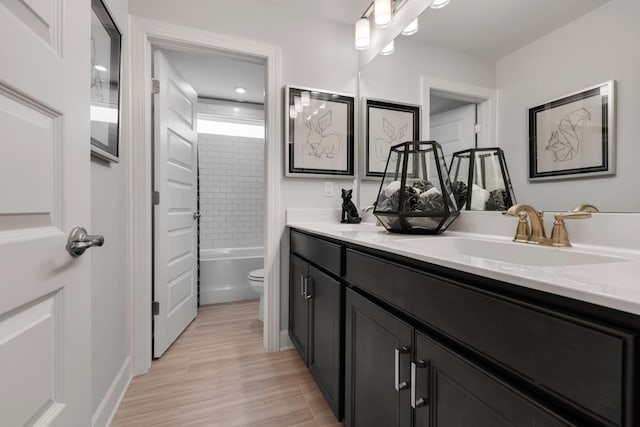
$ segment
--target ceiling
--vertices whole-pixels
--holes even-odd
[[[191,85],[196,91],[199,97],[243,101],[264,104],[265,78],[265,69],[264,64],[250,61],[246,59],[219,54],[205,54],[167,50],[163,50],[169,61]],[[244,94],[235,93],[235,87],[244,87],[248,91]]]
[[[530,43],[548,33],[561,27],[605,3],[610,0],[452,0],[449,5],[440,9],[427,9],[419,19],[420,30],[414,37],[423,43],[467,53],[473,55],[496,60]]]
[[[424,43],[487,58],[497,59],[527,44],[596,8],[610,0],[452,0],[448,6],[439,10],[427,9],[420,18],[420,31],[411,38]],[[166,50],[169,60],[191,84],[201,97],[237,100],[259,103],[264,103],[264,91],[265,69],[263,64],[221,54],[201,54]],[[286,8],[295,12],[352,26],[370,4],[371,0],[258,0],[276,7]],[[235,88],[239,86],[247,88],[245,95],[236,94]]]

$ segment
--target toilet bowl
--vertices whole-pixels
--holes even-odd
[[[264,286],[264,269],[259,269],[250,272],[248,276],[248,280],[251,287],[259,296],[259,304],[258,319],[263,322],[264,313],[263,308]]]

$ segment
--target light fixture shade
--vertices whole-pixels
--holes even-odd
[[[303,108],[301,100],[301,98],[297,96],[295,97],[294,98],[294,105],[296,112],[301,113],[299,112],[303,112]]]
[[[368,18],[361,18],[356,22],[355,31],[355,48],[358,50],[364,50],[368,48],[370,43],[370,24]]]
[[[418,24],[418,19],[416,18],[400,33],[406,36],[409,36],[414,34],[417,33],[417,32],[419,28]]]
[[[434,0],[432,4],[430,6],[431,8],[436,9],[442,8],[448,5],[449,4],[451,0]]]
[[[509,208],[516,203],[515,195],[512,187],[503,150],[497,147],[487,148],[468,149],[454,153],[449,169],[449,174],[457,204],[460,210],[503,211]]]
[[[374,15],[375,25],[380,28],[385,28],[391,24],[392,17],[391,4],[391,0],[375,0],[374,5]]]
[[[290,118],[294,119],[297,118],[297,112],[295,106],[296,105],[290,105],[289,108],[289,114]]]
[[[393,53],[394,51],[394,40],[392,40],[381,50],[380,55],[389,55]]]

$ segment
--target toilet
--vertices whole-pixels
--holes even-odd
[[[259,295],[259,304],[258,319],[263,322],[264,313],[263,309],[264,285],[264,269],[259,269],[250,272],[248,276],[249,284],[254,291]]]

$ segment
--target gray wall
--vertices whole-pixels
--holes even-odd
[[[92,158],[91,171],[91,219],[90,232],[105,235],[105,246],[92,250],[92,388],[92,414],[96,412],[105,397],[110,398],[107,393],[130,354],[130,335],[129,292],[126,275],[126,167],[128,159],[124,156],[126,142],[123,137],[125,122],[121,127],[120,150],[120,163],[108,163]],[[123,78],[126,77],[126,54],[128,22],[128,0],[106,0],[109,10],[123,36]],[[126,104],[126,93],[124,88],[121,93],[122,103]]]
[[[613,0],[588,14],[507,56],[497,61],[497,84],[499,92],[498,123],[499,140],[507,155],[510,174],[518,201],[532,204],[539,210],[567,210],[580,203],[589,202],[606,211],[640,211],[637,186],[640,181],[638,130],[637,126],[640,115],[640,50],[637,45],[640,38],[640,3],[636,0]],[[617,139],[617,176],[610,178],[536,183],[528,184],[528,142],[526,112],[528,108],[612,79],[617,81]]]

